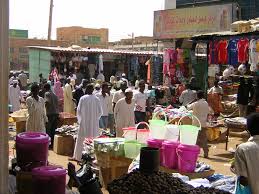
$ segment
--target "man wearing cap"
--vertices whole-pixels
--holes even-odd
[[[25,90],[27,89],[27,81],[28,77],[27,76],[24,72],[25,71],[21,71],[21,72],[18,76],[19,82],[20,80],[21,86],[22,88],[20,89]]]
[[[132,89],[128,88],[125,92],[125,98],[120,99],[116,104],[114,110],[114,114],[116,126],[116,136],[118,137],[122,137],[123,133],[122,129],[126,127],[134,127],[135,125],[134,110],[135,104],[133,100],[133,93]]]
[[[18,80],[13,80],[13,85],[10,85],[9,90],[9,104],[12,105],[12,112],[14,112],[20,110],[20,102],[22,95],[21,97],[20,87],[18,85]]]
[[[123,73],[121,78],[121,82],[122,81],[127,83],[127,87],[129,87],[129,82],[126,77],[126,75],[127,74]]]

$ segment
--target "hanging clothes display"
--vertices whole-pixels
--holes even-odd
[[[133,73],[134,76],[137,76],[138,75],[139,67],[139,60],[137,56],[132,56],[131,59],[130,69]]]
[[[228,41],[226,40],[221,40],[218,45],[218,63],[221,64],[227,64],[228,62],[228,54],[227,50],[228,46]]]
[[[177,55],[177,63],[179,64],[183,64],[184,62],[184,57],[183,53],[184,55],[184,50],[182,49],[177,49],[178,54]]]
[[[151,57],[151,62],[153,65],[153,83],[156,85],[158,85],[163,82],[162,77],[163,79],[162,68],[163,68],[162,65],[162,57],[158,56],[159,55],[155,55]]]
[[[237,46],[238,42],[238,39],[231,39],[230,41],[229,39],[228,48],[228,64],[233,66],[236,67],[238,66],[238,50]]]
[[[102,70],[103,72],[103,56],[101,53],[99,56],[99,60],[97,61],[99,61],[98,66],[99,64],[99,74]]]
[[[241,38],[238,42],[238,62],[241,63],[246,63],[248,60],[248,56],[249,40],[246,38],[242,39]]]
[[[255,39],[251,39],[250,41],[249,48],[249,64],[254,65],[256,65],[258,62],[258,52],[256,52],[256,41]]]
[[[209,57],[208,55],[209,59],[209,64],[218,64],[218,41],[211,41],[209,44]]]

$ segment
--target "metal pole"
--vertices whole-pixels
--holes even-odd
[[[0,0],[0,86],[2,93],[0,96],[0,194],[8,194],[8,177],[9,179],[8,172],[9,150],[8,142],[9,138],[8,131],[8,92],[9,64],[8,60],[9,52],[9,0]]]
[[[50,0],[50,7],[49,18],[48,33],[48,39],[50,42],[51,38],[52,26],[52,20],[53,6],[53,0]]]

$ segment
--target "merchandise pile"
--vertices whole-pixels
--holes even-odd
[[[56,129],[56,133],[62,135],[73,135],[71,136],[77,135],[79,127],[78,125],[65,125],[61,127]]]
[[[196,194],[230,194],[229,192],[218,190],[219,189],[201,187],[195,188],[183,182],[181,179],[173,177],[173,176],[167,173],[162,172],[158,172],[150,174],[146,174],[142,173],[137,169],[129,174],[124,175],[118,179],[115,180],[108,185],[108,191],[112,194],[131,194],[129,193],[136,194],[191,194],[189,193]]]

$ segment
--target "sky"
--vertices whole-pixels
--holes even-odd
[[[153,36],[153,12],[156,10],[162,10],[164,0],[71,0],[54,0],[52,33],[52,39],[56,39],[56,27],[75,26],[79,26],[91,28],[109,28],[109,41],[115,41],[124,38],[129,38],[129,34],[134,33],[135,36]],[[10,28],[15,29],[25,29],[29,30],[29,37],[32,38],[36,37],[39,38],[47,38],[48,24],[49,6],[50,0],[10,0]]]

